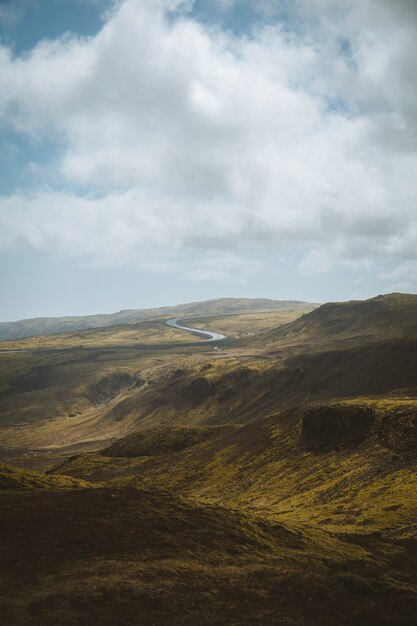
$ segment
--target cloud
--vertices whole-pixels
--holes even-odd
[[[336,263],[357,263],[360,268],[387,258],[402,262],[415,258],[417,243],[417,189],[415,184],[417,121],[414,87],[416,83],[417,27],[413,2],[357,1],[345,5],[329,0],[295,3],[287,8],[295,23],[260,25],[250,36],[238,37],[195,21],[187,12],[191,4],[177,1],[124,0],[114,7],[98,35],[85,39],[69,36],[39,43],[29,54],[16,58],[6,46],[0,49],[0,112],[5,126],[23,136],[60,143],[60,156],[50,174],[49,186],[0,198],[1,246],[27,245],[79,255],[99,264],[137,263],[142,268],[177,271],[197,280],[218,279],[223,264],[223,276],[250,275],[262,270],[261,255],[281,255],[295,246],[304,250],[301,272],[322,273]],[[191,257],[194,269],[187,269]]]

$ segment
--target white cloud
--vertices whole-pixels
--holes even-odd
[[[137,263],[146,268],[174,268],[195,279],[218,278],[221,265],[225,276],[259,271],[261,253],[285,250],[294,243],[304,246],[306,255],[300,271],[318,273],[327,271],[334,261],[366,265],[383,257],[414,259],[417,251],[416,114],[414,87],[416,83],[417,21],[409,19],[415,5],[404,0],[394,4],[369,0],[344,5],[328,0],[295,4],[310,27],[294,36],[276,26],[259,29],[253,37],[237,38],[197,23],[185,14],[187,4],[175,1],[126,0],[118,4],[97,36],[87,39],[66,38],[42,42],[26,56],[15,58],[5,46],[0,52],[0,109],[4,122],[21,134],[59,139],[65,146],[51,176],[63,186],[61,192],[43,189],[0,199],[1,245],[22,243],[84,256],[97,263]],[[179,20],[165,19],[165,11],[183,10]],[[191,253],[196,266],[185,270]]]

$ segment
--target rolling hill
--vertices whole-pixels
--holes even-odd
[[[300,348],[304,351],[318,348],[322,350],[326,347],[340,347],[356,345],[362,345],[367,342],[410,336],[417,337],[417,295],[392,293],[361,301],[354,301],[335,303],[327,303],[306,314],[285,326],[270,330],[253,340],[253,344],[260,343],[264,346],[289,349]]]
[[[178,439],[178,428],[147,435],[147,449],[139,437],[131,436],[99,454],[77,455],[49,471],[44,480],[80,480],[80,486],[60,491],[35,486],[28,493],[8,487],[1,492],[0,527],[3,534],[11,536],[3,552],[2,616],[7,623],[69,623],[100,619],[100,623],[187,624],[294,624],[298,626],[412,625],[417,607],[416,545],[417,484],[416,461],[417,440],[416,401],[362,399],[279,413],[238,428],[218,430],[211,437],[206,427],[197,438],[195,429],[182,429],[181,442],[190,437],[186,446],[172,446]]]
[[[174,351],[154,351],[126,346],[121,350],[110,347],[104,349],[87,348],[43,353],[1,355],[4,368],[0,370],[0,434],[5,445],[40,448],[115,439],[138,429],[177,425],[217,425],[227,423],[244,423],[284,408],[336,398],[372,395],[401,394],[417,396],[417,341],[413,333],[417,296],[403,297],[407,304],[405,314],[397,295],[356,303],[325,305],[287,324],[263,331],[248,339],[231,341],[216,354],[208,345],[191,348],[178,346]],[[341,332],[327,331],[329,318],[334,319],[336,311],[341,311],[338,320]],[[356,308],[359,320],[349,334],[349,321]],[[380,316],[378,311],[390,310],[389,327],[384,315]],[[236,316],[235,323],[237,329],[243,316]],[[232,317],[227,322],[230,329]]]
[[[365,626],[414,626],[417,606],[417,295],[392,294],[358,302],[330,303],[305,313],[301,310],[201,316],[193,323],[229,334],[229,340],[215,349],[208,344],[153,344],[163,333],[164,318],[87,332],[91,343],[82,347],[74,334],[60,335],[66,349],[2,354],[0,364],[0,454],[7,464],[0,464],[0,528],[5,541],[0,570],[0,621],[9,624],[55,624],[190,625]],[[135,344],[126,336],[134,326]],[[135,339],[147,336],[149,344]]]
[[[290,301],[278,301],[266,299],[255,299],[224,298],[213,300],[158,308],[125,310],[112,314],[106,314],[50,318],[37,318],[8,322],[0,322],[0,341],[13,340],[25,337],[71,332],[89,329],[95,329],[128,324],[139,321],[156,317],[172,317],[200,315],[211,315],[262,310],[271,311],[308,310],[317,306],[306,302]]]

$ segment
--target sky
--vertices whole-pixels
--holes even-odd
[[[78,315],[173,304],[220,297],[264,297],[318,302],[366,298],[394,291],[417,293],[417,4],[416,0],[20,0],[0,0],[0,321],[42,316]]]

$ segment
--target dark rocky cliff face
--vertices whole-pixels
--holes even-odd
[[[358,446],[365,440],[371,429],[375,419],[374,411],[370,407],[354,405],[350,407],[338,405],[334,406],[316,407],[310,410],[303,416],[301,436],[303,446],[310,450],[327,451]]]

